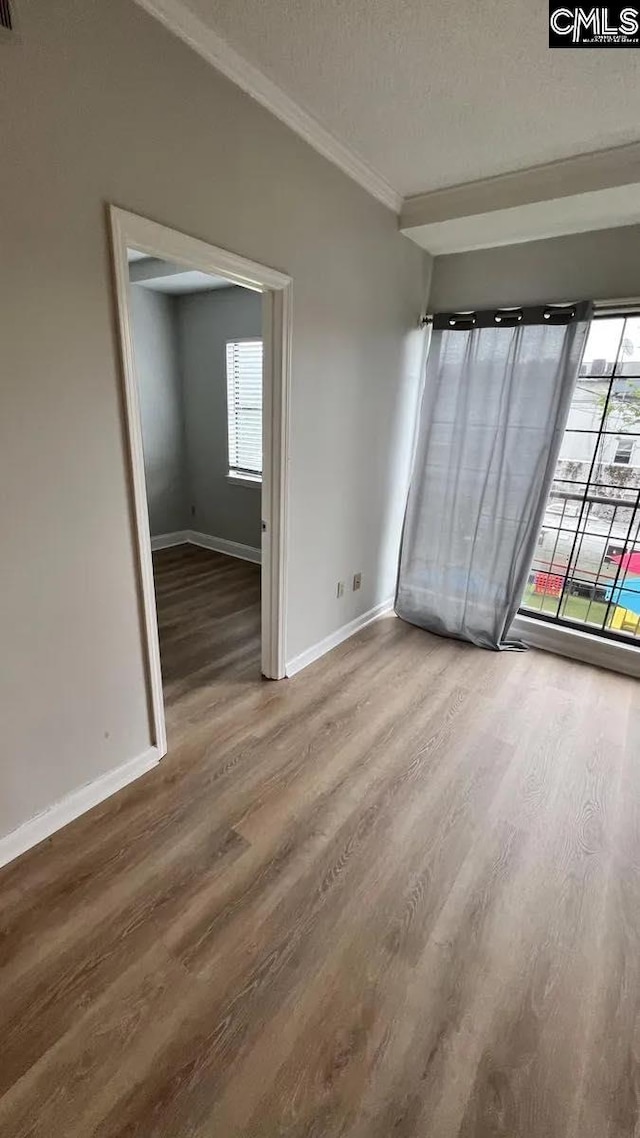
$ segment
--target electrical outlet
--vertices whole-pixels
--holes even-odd
[[[342,581],[338,581],[337,586],[336,595],[338,599],[342,598],[344,594],[345,590],[345,583]]]
[[[362,576],[362,572],[356,572],[353,577],[352,587],[353,591],[357,591],[361,588]]]

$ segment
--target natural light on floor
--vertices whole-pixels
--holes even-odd
[[[538,543],[522,605],[522,611],[558,623],[585,628],[609,637],[640,638],[640,315],[596,317],[589,334]]]

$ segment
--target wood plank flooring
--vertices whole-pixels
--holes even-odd
[[[625,1138],[640,1135],[640,714],[636,681],[534,651],[496,654],[431,636],[392,617],[378,622],[290,681],[271,683],[259,678],[259,570],[254,566],[191,548],[155,555],[170,751],[158,768],[0,873],[0,1134],[9,1138]]]

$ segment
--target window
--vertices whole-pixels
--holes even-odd
[[[621,464],[628,465],[631,461],[633,449],[633,439],[626,439],[619,436],[616,442],[616,447],[613,462],[616,464]]]
[[[227,383],[228,450],[228,476],[233,479],[260,483],[262,478],[262,373],[263,351],[262,341],[255,339],[227,341],[226,353]]]
[[[521,605],[521,612],[539,619],[589,631],[604,636],[640,643],[640,467],[636,443],[640,438],[640,313],[597,315],[590,328],[541,531]]]

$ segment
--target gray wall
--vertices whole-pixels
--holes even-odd
[[[640,296],[640,226],[631,226],[519,244],[472,252],[437,257],[434,261],[429,306],[432,311],[473,307],[581,299],[619,299]]]
[[[227,479],[227,425],[226,340],[236,338],[262,336],[262,299],[260,294],[238,287],[176,297],[183,388],[189,503],[196,510],[187,526],[200,532],[259,548],[261,543],[261,487],[232,484]]]
[[[261,487],[230,483],[227,477],[227,422],[226,343],[227,339],[262,336],[262,296],[239,286],[185,295],[168,295],[133,284],[130,293],[143,440],[147,498],[151,536],[157,536],[188,529],[259,549],[261,544]]]
[[[177,311],[174,298],[133,284],[130,291],[140,409],[142,427],[147,498],[151,535],[157,535],[188,528],[188,491],[178,337]]]
[[[0,591],[2,747],[0,762],[0,836],[78,787],[147,752],[151,739],[126,452],[105,204],[111,202],[282,271],[294,278],[287,658],[292,658],[392,593],[405,490],[406,444],[418,371],[413,330],[424,302],[427,258],[398,231],[395,217],[130,0],[34,0],[21,6],[21,42],[2,50],[1,101],[12,113],[0,116],[0,247],[2,251],[2,413],[0,420],[2,587]],[[359,568],[364,588],[337,601],[334,583]]]

